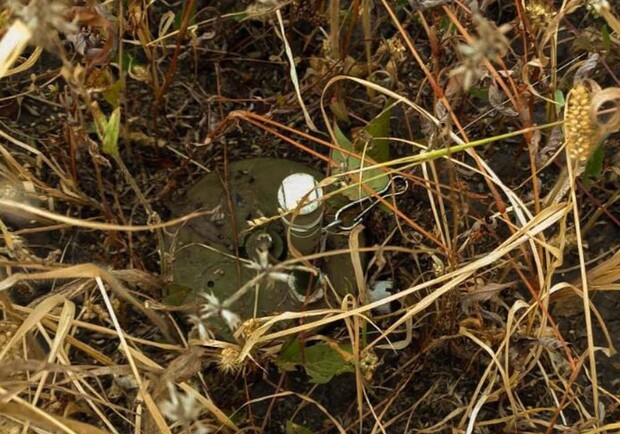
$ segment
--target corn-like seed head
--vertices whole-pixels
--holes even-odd
[[[595,132],[595,126],[590,117],[591,93],[584,84],[580,83],[575,86],[569,93],[565,113],[565,122],[564,127],[566,147],[569,157],[572,162],[583,163],[587,161],[597,144]]]

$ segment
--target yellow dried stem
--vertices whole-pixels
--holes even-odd
[[[7,73],[23,51],[32,36],[30,29],[21,21],[17,20],[12,24],[8,30],[0,40],[0,78],[5,77]]]

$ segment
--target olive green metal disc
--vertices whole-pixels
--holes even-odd
[[[197,294],[213,294],[222,302],[235,294],[243,285],[256,276],[257,272],[246,267],[247,262],[240,259],[250,259],[255,256],[253,247],[256,231],[249,232],[247,221],[263,217],[270,217],[278,215],[277,194],[278,188],[284,178],[294,173],[309,173],[319,180],[323,178],[322,174],[302,164],[281,159],[258,158],[231,163],[228,167],[228,187],[224,188],[222,177],[216,173],[208,174],[190,189],[181,204],[173,207],[173,214],[179,215],[198,210],[218,210],[211,215],[197,218],[180,227],[171,241],[173,260],[173,281],[166,302],[173,304],[186,303],[196,298]],[[307,307],[292,295],[286,283],[263,280],[257,289],[251,289],[229,308],[244,320],[271,315],[287,311],[299,311],[305,308],[324,307],[326,302],[322,301]],[[340,294],[352,291],[354,279],[349,255],[342,255],[320,264]],[[286,260],[287,253],[285,229],[279,218],[257,230],[269,233],[273,241],[270,253],[274,261]],[[215,322],[216,333],[224,337],[230,337],[230,331],[222,324]],[[332,248],[346,248],[346,237],[342,237]]]

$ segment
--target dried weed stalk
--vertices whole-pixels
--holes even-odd
[[[20,0],[8,0],[8,5],[13,14],[20,19],[30,31],[33,44],[51,50],[55,50],[60,42],[58,34],[72,34],[77,31],[77,27],[75,23],[68,19],[71,2],[67,0],[31,0],[26,3]]]
[[[462,76],[462,86],[466,92],[478,79],[482,73],[482,66],[485,60],[495,61],[500,56],[504,56],[508,51],[510,46],[508,40],[505,35],[510,29],[511,25],[503,25],[498,27],[481,15],[475,13],[472,18],[477,30],[478,36],[472,43],[459,45],[458,49],[463,58],[461,65],[453,69],[450,73],[451,76],[457,75]]]

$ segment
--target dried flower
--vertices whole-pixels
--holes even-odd
[[[260,273],[264,273],[266,279],[271,286],[276,282],[286,283],[289,287],[294,288],[295,281],[294,275],[279,271],[276,271],[275,267],[269,262],[269,251],[272,241],[271,237],[267,234],[262,234],[257,237],[256,250],[257,260],[246,265],[247,268],[254,270]]]
[[[232,331],[236,330],[239,326],[241,324],[241,320],[239,316],[235,313],[227,309],[221,309],[220,314],[221,316]]]
[[[237,330],[234,337],[241,338],[246,341],[261,325],[261,321],[254,319],[250,319],[243,322]]]
[[[548,7],[546,2],[535,0],[530,2],[526,2],[525,10],[530,20],[534,26],[538,29],[544,29],[549,26],[556,14],[552,9]]]
[[[257,237],[256,244],[256,259],[246,264],[246,267],[259,273],[259,280],[267,282],[267,289],[271,289],[276,282],[287,284],[290,293],[297,301],[304,303],[313,303],[323,297],[324,276],[316,269],[304,266],[282,266],[271,264],[269,256],[269,252],[272,242],[271,236],[267,234],[262,234]],[[299,285],[298,276],[305,274],[318,276],[317,282],[319,286],[310,296],[301,295],[297,290]],[[300,272],[296,276],[295,272]],[[281,269],[286,271],[279,271]]]
[[[256,241],[256,252],[258,256],[258,262],[261,268],[266,269],[269,265],[269,252],[271,247],[273,243],[272,237],[267,233],[262,233],[257,236]]]
[[[237,314],[222,306],[218,298],[214,294],[210,294],[202,294],[200,295],[208,301],[200,307],[197,321],[196,317],[191,318],[195,324],[199,323],[199,324],[208,319],[219,315],[233,332],[241,323],[241,318]],[[198,325],[199,336],[201,334],[201,330]],[[203,335],[207,335],[204,331],[203,331]]]
[[[611,29],[616,32],[620,32],[620,22],[613,12],[608,0],[590,0],[585,4],[589,9],[594,11],[594,13],[604,18]]]
[[[198,418],[202,410],[202,408],[194,396],[183,392],[178,392],[173,383],[167,383],[170,399],[160,402],[159,407],[163,415],[170,420],[176,422],[190,423]]]
[[[608,11],[610,10],[610,6],[608,1],[606,0],[590,0],[586,2],[586,8],[590,11],[594,12],[598,16],[602,15],[603,11]]]
[[[409,0],[409,4],[413,11],[422,11],[439,6],[448,4],[452,0]]]
[[[240,352],[236,347],[230,346],[222,349],[218,362],[219,369],[226,373],[232,373],[238,371],[242,366],[242,361],[240,358]]]
[[[378,357],[374,351],[370,350],[364,350],[361,355],[360,360],[360,368],[365,379],[369,382],[372,378],[373,374],[379,365],[379,361]]]
[[[481,67],[484,63],[485,59],[495,59],[497,55],[502,56],[509,50],[509,43],[505,35],[511,27],[507,25],[503,25],[498,28],[490,21],[478,14],[473,14],[473,21],[476,26],[478,38],[474,40],[468,45],[460,45],[458,48],[463,57],[463,63],[451,72],[451,76],[458,75],[462,76],[463,86],[464,90],[468,90],[474,82],[481,74]]]
[[[195,330],[198,335],[198,339],[205,340],[214,339],[215,335],[212,332],[198,315],[191,314],[187,316],[188,323],[192,325],[192,330]]]
[[[26,4],[18,0],[9,0],[8,4],[13,13],[23,21],[26,26],[32,33],[32,40],[36,45],[47,48],[52,48],[54,44],[58,39],[57,33],[72,34],[76,32],[77,28],[75,24],[67,19],[70,8],[67,1],[63,0],[31,0]]]
[[[435,255],[431,255],[432,265],[433,271],[435,276],[438,277],[444,275],[446,271],[446,268],[444,263],[440,258]]]

